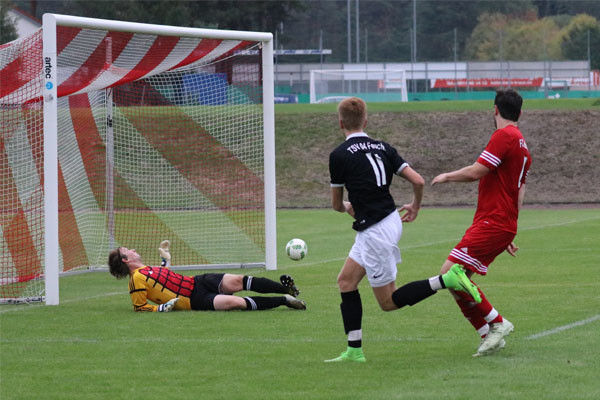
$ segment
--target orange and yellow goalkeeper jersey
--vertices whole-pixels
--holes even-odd
[[[180,298],[174,308],[178,310],[191,310],[190,298],[194,287],[194,277],[180,275],[165,267],[145,267],[137,268],[130,276],[129,285],[129,290],[131,297],[134,311],[158,311],[158,305],[148,304],[148,299],[157,304],[163,304],[176,297]]]

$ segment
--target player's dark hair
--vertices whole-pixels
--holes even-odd
[[[120,252],[120,248],[116,248],[109,253],[109,258],[108,262],[110,274],[119,279],[129,276],[129,268],[122,260],[123,257]]]
[[[523,101],[522,97],[513,89],[506,89],[497,91],[494,103],[497,107],[502,118],[510,121],[517,122],[519,117],[521,113],[521,109]]]
[[[359,130],[363,128],[367,115],[367,108],[366,103],[362,99],[355,97],[347,98],[341,101],[338,106],[338,115],[343,124],[345,129],[350,130]]]

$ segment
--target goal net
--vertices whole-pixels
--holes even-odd
[[[383,70],[353,69],[346,69],[342,70],[310,70],[310,103],[317,103],[338,102],[345,97],[359,97],[368,102],[388,102],[399,101],[404,102],[408,101],[405,71],[389,69]]]
[[[276,268],[272,58],[271,34],[182,28],[110,21],[46,14],[43,28],[29,37],[0,46],[0,105],[1,109],[0,168],[0,245],[3,259],[0,268],[0,298],[5,300],[46,298],[46,304],[58,304],[58,273],[106,267],[109,250],[121,246],[136,249],[147,265],[159,265],[158,246],[162,239],[170,239],[173,264],[190,268],[212,268],[258,266]],[[259,50],[258,56],[249,56],[247,50]]]

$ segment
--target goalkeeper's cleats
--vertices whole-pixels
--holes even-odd
[[[175,305],[179,300],[178,296],[177,298],[172,299],[165,303],[158,306],[158,312],[169,312],[173,309]]]
[[[363,353],[362,348],[358,348],[348,347],[346,351],[345,351],[339,356],[333,359],[325,360],[326,363],[333,362],[366,362],[366,358],[365,358]]]
[[[482,300],[480,294],[476,285],[472,283],[465,273],[464,268],[458,264],[454,264],[448,272],[442,275],[442,279],[446,288],[465,292],[469,294],[477,303],[481,303]]]
[[[306,310],[306,305],[305,301],[296,298],[288,294],[283,295],[285,296],[286,301],[285,305],[289,308],[291,308],[301,310]]]
[[[169,268],[171,264],[170,245],[170,241],[168,240],[163,240],[160,244],[158,249],[160,257],[161,257],[161,266]]]
[[[287,275],[281,275],[280,280],[281,284],[287,289],[287,293],[292,296],[297,297],[300,293],[300,292],[295,285],[294,280],[291,276]]]

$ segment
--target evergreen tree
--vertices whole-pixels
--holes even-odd
[[[569,24],[565,27],[561,33],[561,46],[564,57],[568,59],[577,60],[588,60],[588,34],[589,36],[589,42],[591,65],[591,69],[600,69],[600,22],[593,17],[585,14],[581,14],[574,17]]]
[[[6,43],[16,39],[17,35],[15,27],[8,14],[8,12],[12,6],[11,2],[8,0],[0,0],[0,44]]]

